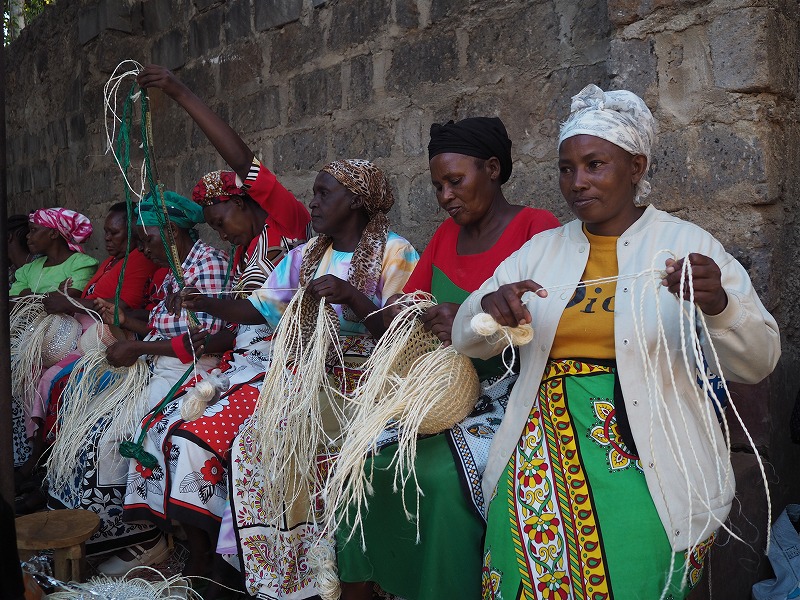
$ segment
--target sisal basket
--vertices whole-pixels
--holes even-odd
[[[85,355],[98,350],[105,350],[110,346],[120,340],[125,340],[127,336],[120,328],[100,322],[96,322],[87,329],[80,338],[78,344],[78,348],[81,354]]]

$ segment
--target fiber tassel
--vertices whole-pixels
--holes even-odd
[[[323,536],[310,547],[307,554],[307,559],[310,570],[315,574],[317,592],[323,600],[339,600],[341,593],[341,588],[336,560],[335,543],[327,536]]]
[[[230,387],[230,379],[218,369],[213,369],[206,377],[199,382],[190,390],[184,395],[181,405],[181,418],[186,421],[193,421],[201,417],[208,406],[217,402],[221,397]]]
[[[357,407],[348,425],[348,432],[336,463],[336,467],[325,489],[326,528],[333,532],[344,523],[351,528],[348,540],[360,531],[362,547],[365,543],[361,526],[363,513],[367,508],[367,495],[372,493],[371,484],[372,474],[365,471],[366,459],[377,450],[377,440],[387,426],[398,429],[398,449],[392,464],[395,470],[394,488],[403,494],[403,506],[409,521],[416,516],[405,507],[405,486],[413,479],[417,500],[416,517],[421,493],[415,474],[416,447],[418,435],[427,435],[447,430],[471,413],[479,394],[479,380],[471,361],[451,347],[444,348],[436,336],[426,331],[417,317],[434,304],[430,297],[422,297],[402,309],[380,340],[364,367],[364,372],[351,400]]]
[[[485,337],[489,337],[496,334],[505,335],[509,341],[514,346],[520,346],[528,344],[533,338],[534,332],[532,326],[528,324],[513,327],[501,326],[488,313],[479,313],[472,318],[470,325],[473,331],[477,334]]]

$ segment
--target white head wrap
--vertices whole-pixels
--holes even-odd
[[[655,121],[650,111],[642,99],[632,92],[624,90],[605,92],[594,84],[590,84],[573,97],[569,117],[561,126],[558,145],[568,138],[578,135],[590,135],[604,139],[622,148],[633,155],[645,155],[650,166],[651,152],[656,140]],[[650,194],[651,187],[644,174],[637,185],[635,199],[637,203]]]

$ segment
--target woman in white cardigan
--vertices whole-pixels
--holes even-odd
[[[537,235],[498,267],[493,276],[462,305],[453,327],[453,345],[470,357],[487,358],[501,352],[506,342],[474,334],[469,324],[474,315],[487,311],[502,325],[533,324],[534,341],[520,349],[522,371],[493,444],[483,482],[485,497],[493,498],[489,508],[482,581],[484,598],[530,597],[563,600],[575,598],[685,598],[701,577],[703,561],[717,529],[728,516],[735,489],[724,433],[716,417],[717,402],[698,385],[694,362],[685,362],[681,341],[699,330],[702,356],[729,381],[758,383],[772,371],[780,354],[778,325],[761,303],[744,268],[706,231],[641,202],[651,189],[645,177],[655,138],[655,121],[641,98],[628,91],[606,92],[591,84],[574,97],[570,116],[562,127],[559,142],[560,188],[577,221]],[[687,258],[692,266],[693,313],[688,282],[681,287],[681,270]],[[653,267],[665,270],[629,278]]]

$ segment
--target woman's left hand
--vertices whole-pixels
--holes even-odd
[[[106,349],[107,359],[110,364],[115,367],[129,367],[134,364],[141,354],[138,341],[134,340],[123,340],[115,343]]]
[[[686,258],[678,260],[666,259],[666,276],[661,283],[673,294],[679,295],[680,290],[681,270],[687,257],[690,262],[692,269],[692,279],[695,304],[707,315],[712,316],[720,313],[727,307],[728,297],[721,283],[721,270],[714,260],[709,257],[696,253],[690,253]],[[688,300],[690,296],[688,277],[684,283],[683,298]]]
[[[41,301],[45,309],[48,314],[63,313],[70,313],[74,308],[72,304],[66,296],[57,291],[46,294]]]
[[[311,294],[314,298],[319,299],[325,298],[328,303],[337,304],[349,304],[353,301],[354,293],[358,291],[352,284],[333,275],[327,274],[313,280],[308,285],[306,291]]]

